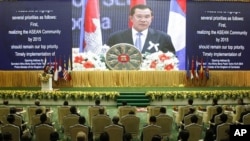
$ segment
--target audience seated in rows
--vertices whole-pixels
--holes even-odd
[[[83,125],[88,127],[89,131],[88,129],[89,133],[88,131],[88,141],[92,141],[93,137],[93,133],[91,129],[91,127],[86,125],[86,118],[84,116],[80,116],[79,119],[79,124]]]

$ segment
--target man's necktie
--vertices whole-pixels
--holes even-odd
[[[135,45],[139,51],[142,51],[142,47],[141,43],[142,45],[141,41],[141,37],[142,33],[140,32],[136,33],[137,36],[136,37]]]

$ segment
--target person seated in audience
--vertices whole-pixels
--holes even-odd
[[[197,115],[192,115],[191,119],[190,117],[191,123],[192,124],[197,124],[198,123],[198,119]],[[188,125],[183,126],[185,125],[182,125],[180,131],[181,133],[181,131],[185,129],[183,128]],[[180,134],[179,132],[178,140],[179,139],[180,140],[181,139]]]
[[[127,101],[122,101],[122,105],[118,107],[118,112],[119,110],[119,109],[125,106],[129,106],[127,105]]]
[[[50,126],[53,126],[52,123],[47,122],[47,115],[44,113],[40,115],[40,123],[36,125],[35,126],[35,127],[42,124],[46,124]]]
[[[237,101],[237,106],[242,106],[246,105],[245,104],[243,98],[239,98]],[[234,107],[226,107],[226,110],[231,111],[234,113],[232,114],[236,114],[236,108],[235,110],[236,107],[236,106]]]
[[[42,106],[40,104],[40,100],[38,99],[36,99],[34,103],[35,106]]]
[[[178,135],[179,138],[178,141],[188,141],[189,137],[189,135],[190,135],[188,130],[184,129],[185,130],[181,130],[179,133],[179,137]]]
[[[39,109],[36,109],[35,114],[38,115],[43,113],[42,109],[41,108],[37,108]]]
[[[15,116],[10,114],[7,116],[7,119],[8,123],[13,125],[18,126],[13,123],[16,121],[15,120]],[[22,137],[23,133],[22,129],[19,125],[18,128],[19,126],[20,132],[20,137]]]
[[[24,132],[24,133],[21,138],[21,141],[32,141],[32,135],[28,132]]]
[[[12,115],[20,117],[22,120],[22,124],[26,123],[25,122],[23,119],[23,116],[19,114],[17,114],[17,111],[15,107],[11,107],[10,110],[10,114],[12,114]],[[25,130],[26,128],[25,124],[23,127],[22,125],[22,130]]]
[[[216,139],[217,132],[217,128],[218,126],[227,122],[228,116],[227,115],[223,113],[223,114],[220,115],[220,119],[221,123],[215,124],[214,128],[212,128],[214,135],[215,138],[213,139]]]
[[[78,116],[82,116],[78,113],[76,106],[71,106],[70,109],[71,114],[74,114]]]
[[[63,106],[69,106],[69,102],[68,101],[64,101],[63,104]]]
[[[243,98],[239,98],[237,101],[237,104],[240,105],[245,105]]]
[[[86,118],[83,116],[79,116],[79,121],[78,119],[79,124],[83,125],[88,127],[89,130],[88,135],[88,141],[92,141],[93,137],[93,133],[92,132],[91,127],[87,126],[86,123]]]
[[[147,126],[152,125],[156,125],[157,120],[156,116],[150,116],[149,121],[149,123],[144,125],[143,128],[145,128]],[[143,132],[141,132],[141,138],[140,136],[141,140],[142,141],[143,141]]]
[[[190,119],[192,125],[193,124],[197,124],[198,123],[198,119],[197,115],[193,114],[195,115],[192,115]],[[181,130],[183,130],[185,126],[188,126],[183,124],[181,126]],[[184,124],[184,121],[183,122]]]
[[[215,124],[215,118],[218,114],[219,115],[223,113],[223,110],[221,106],[218,106],[216,109],[216,113],[212,115],[212,119],[211,117],[210,122],[211,123],[209,128],[214,129],[215,127],[214,122]]]
[[[159,135],[154,135],[151,140],[152,141],[162,141],[162,137]]]
[[[250,106],[249,105],[245,105],[244,109],[245,107],[245,111],[240,114],[240,118],[239,118],[238,122],[242,123],[243,122],[243,118],[246,114],[250,113]]]
[[[58,141],[59,139],[59,133],[56,131],[55,131],[51,133],[50,136],[50,141]]]
[[[100,134],[99,141],[109,141],[110,139],[109,138],[109,134],[106,132],[104,132]]]
[[[132,134],[130,133],[125,133],[123,137],[123,141],[132,141]]]
[[[184,118],[187,116],[191,114],[194,114],[195,112],[195,108],[194,107],[190,107],[189,110],[189,112],[185,114],[184,114],[183,118],[182,123],[184,123]]]
[[[79,131],[76,136],[76,141],[86,141],[87,139],[86,134],[84,133],[85,132]]]
[[[168,112],[167,111],[165,107],[160,107],[159,115],[164,115]]]
[[[205,135],[203,141],[214,141],[214,131],[211,129],[207,129],[205,133]]]
[[[96,99],[95,101],[95,105],[93,106],[101,106],[101,102],[100,99]]]
[[[3,141],[12,141],[12,134],[9,132],[5,132],[7,133],[2,134],[2,137]]]
[[[99,114],[97,115],[103,115],[110,116],[106,113],[105,112],[105,108],[104,107],[100,107],[99,110]]]
[[[216,109],[217,113],[213,114],[211,119],[210,122],[213,123],[215,122],[215,116],[216,116],[222,113],[223,111],[222,107],[220,106],[219,105]]]
[[[193,106],[193,100],[194,99],[190,98],[189,97],[187,106]]]
[[[213,98],[212,102],[212,106],[220,105],[218,103],[218,99],[217,98]]]
[[[22,115],[21,115],[17,113],[17,109],[15,107],[11,107],[10,110],[10,114],[16,115],[17,116],[22,118],[20,119],[23,119]],[[23,122],[24,124],[24,121]]]
[[[9,101],[7,100],[3,100],[3,106],[9,106]]]
[[[114,116],[112,119],[112,123],[119,126],[123,128],[123,132],[125,133],[125,127],[123,125],[119,124],[119,117],[118,116]]]
[[[193,106],[193,99],[191,98],[189,98],[187,102],[187,105],[185,106]],[[179,108],[176,106],[175,107],[174,105],[173,110],[177,112]]]
[[[127,101],[122,101],[122,106],[127,106]]]

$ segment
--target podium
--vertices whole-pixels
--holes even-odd
[[[44,82],[45,81],[41,81],[41,90],[44,91],[53,91],[52,84],[52,79],[53,75],[51,74],[45,74],[49,76],[49,77],[48,81]]]

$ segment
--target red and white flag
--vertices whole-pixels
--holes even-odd
[[[141,4],[146,4],[146,0],[130,0],[130,9],[136,5]],[[129,19],[129,23],[128,24],[130,28],[131,28],[133,24]]]
[[[100,17],[99,4],[99,0],[86,0],[86,2],[87,3],[83,4],[82,12],[83,11],[82,17],[83,17],[81,29],[80,44],[80,52],[86,52],[90,51],[94,53],[98,53],[101,51],[102,41],[102,37],[100,23]]]

